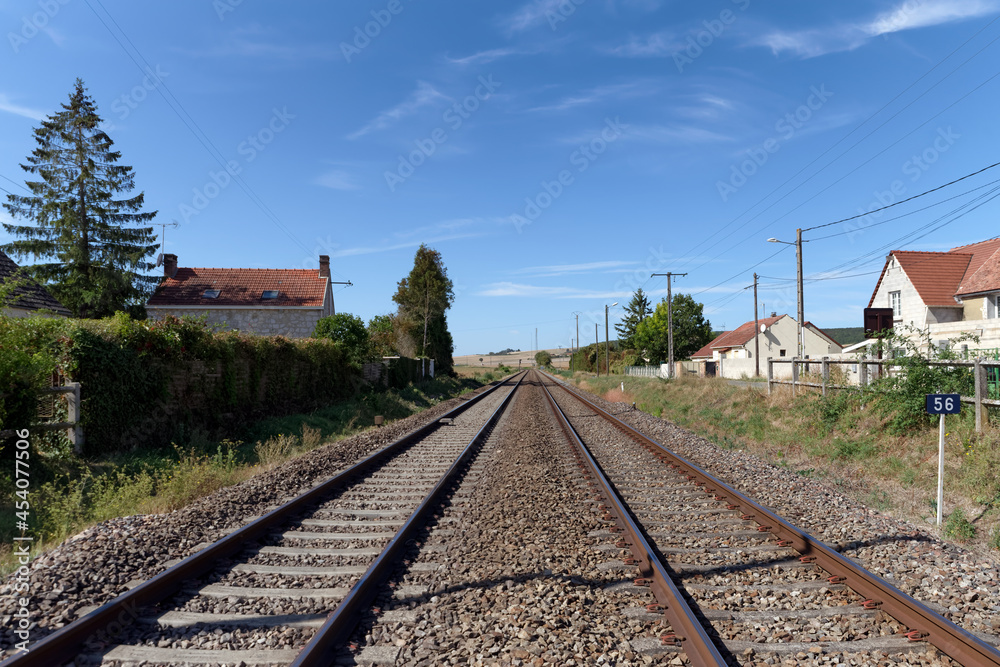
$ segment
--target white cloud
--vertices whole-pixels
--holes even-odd
[[[551,16],[558,13],[559,7],[565,0],[534,0],[524,5],[511,15],[501,21],[509,32],[522,32],[543,24],[548,24]]]
[[[417,240],[380,245],[338,249],[330,253],[332,257],[340,257],[373,254],[392,251],[409,248],[417,247],[423,244],[434,244],[454,240],[478,237],[483,234],[471,233],[466,234],[461,234],[447,235],[434,238],[425,238]]]
[[[598,262],[530,267],[519,269],[512,273],[520,275],[531,275],[537,277],[549,277],[570,274],[602,272],[603,273],[626,271],[631,270],[623,268],[638,265],[638,261],[598,261]]]
[[[333,170],[320,175],[314,182],[321,186],[333,189],[346,191],[359,189],[360,187],[355,181],[354,177],[348,172],[344,170]]]
[[[631,36],[626,43],[604,50],[609,54],[621,57],[659,57],[670,56],[685,45],[683,41],[679,40],[673,33],[661,32],[644,37]]]
[[[0,94],[0,111],[7,112],[37,121],[43,120],[45,116],[44,112],[19,105],[14,103],[4,94]]]
[[[570,299],[624,299],[630,296],[632,292],[607,290],[603,291],[587,290],[570,287],[548,287],[508,282],[499,282],[486,285],[476,295],[491,297],[524,297]]]
[[[348,135],[347,139],[356,139],[371,132],[384,129],[394,124],[400,120],[417,112],[422,108],[439,100],[450,100],[428,83],[420,81],[416,90],[405,100],[396,106],[382,112],[362,128]]]
[[[538,53],[538,50],[525,50],[514,48],[498,48],[479,52],[463,58],[446,58],[450,63],[464,66],[467,65],[473,65],[486,64],[507,57],[521,55],[533,55]]]
[[[528,109],[533,112],[564,111],[572,108],[594,104],[609,98],[617,100],[630,96],[654,94],[658,91],[658,87],[652,82],[645,80],[640,80],[624,83],[599,86],[583,91],[575,95],[565,97],[557,102]]]
[[[894,8],[866,21],[822,28],[793,31],[773,31],[756,40],[756,44],[770,48],[777,55],[787,51],[801,58],[810,58],[836,52],[856,49],[875,37],[912,29],[931,27],[1000,12],[1000,0],[906,0]]]
[[[696,143],[716,143],[733,141],[732,137],[714,132],[704,128],[680,124],[676,125],[655,125],[631,126],[625,136],[627,139],[670,144],[685,143],[689,144]]]
[[[1000,8],[995,0],[924,0],[920,2],[913,0],[908,0],[889,12],[881,14],[867,26],[868,35],[875,36],[911,29],[926,27],[953,22],[985,15],[995,12]]]

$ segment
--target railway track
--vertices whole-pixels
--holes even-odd
[[[3,667],[74,664],[163,664],[328,665],[428,518],[451,494],[475,450],[507,406],[523,375],[516,376],[477,396],[308,491],[36,643],[31,650],[2,662]]]
[[[758,664],[824,664],[824,656],[843,656],[854,664],[907,664],[910,655],[916,664],[1000,665],[1000,650],[961,628],[764,507],[620,421],[606,411],[548,376],[539,374],[549,402],[567,437],[576,445],[579,464],[587,473],[591,488],[599,497],[613,551],[621,554],[623,568],[635,568],[637,591],[648,586],[656,601],[647,606],[647,614],[663,616],[669,627],[659,640],[691,665]],[[922,655],[938,651],[948,656],[953,663],[924,662]]]

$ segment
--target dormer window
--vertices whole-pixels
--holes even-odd
[[[277,299],[279,295],[279,290],[265,290],[262,294],[262,299]]]
[[[208,289],[203,292],[203,298],[214,299],[218,298],[220,294],[220,290],[216,289]]]

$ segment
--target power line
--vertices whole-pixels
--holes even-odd
[[[989,22],[922,75],[880,108],[822,153],[774,189],[729,222],[694,247],[691,252],[716,236],[747,214],[800,175],[819,160],[872,120],[948,60],[997,21],[1000,17],[996,17]],[[902,109],[900,113],[941,83],[995,42],[1000,38],[997,37],[971,57],[950,72],[930,88]],[[827,168],[869,136],[887,123],[884,123],[853,145],[846,151],[825,165],[796,188],[800,187]],[[742,224],[741,229],[791,194],[793,189],[749,220]],[[889,146],[874,157],[880,155],[893,146]],[[899,114],[893,115],[893,119]],[[841,182],[838,180],[835,184]]]
[[[114,31],[92,5],[90,0],[85,0],[87,5],[112,36],[139,71],[156,78],[156,90],[185,126],[215,161],[232,176],[233,180],[272,223],[305,252],[311,252],[309,248],[290,230],[245,181],[241,175],[228,170],[227,160],[161,78],[156,75],[153,68],[100,0],[93,0],[104,12],[145,65],[145,70]],[[331,269],[332,273],[344,277],[335,270]]]
[[[1000,162],[998,162],[932,189],[913,196],[895,203],[861,214],[838,220],[802,229],[803,232],[814,230],[834,225],[864,217],[908,202],[922,197],[950,186],[994,168],[1000,166]],[[947,198],[938,204],[951,200]],[[974,191],[974,189],[962,194]],[[963,195],[957,195],[955,198]]]
[[[776,252],[757,263],[739,272],[717,284],[691,294],[692,297],[703,293],[725,284],[744,274],[749,270],[755,268],[760,265],[776,256],[782,252],[786,251],[790,246],[784,245]]]

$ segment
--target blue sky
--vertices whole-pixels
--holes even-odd
[[[25,179],[19,165],[33,148],[32,129],[66,100],[77,76],[84,80],[158,222],[180,224],[166,229],[166,251],[178,254],[180,266],[312,268],[328,253],[338,279],[355,283],[336,292],[337,308],[366,318],[394,310],[391,297],[423,241],[441,252],[458,295],[448,318],[458,354],[530,347],[536,326],[541,347],[569,346],[579,312],[581,338],[590,343],[606,303],[625,302],[640,285],[658,301],[666,281],[649,273],[678,272],[674,290],[695,294],[715,328],[732,328],[753,317],[752,272],[763,275],[759,299],[766,311],[795,313],[794,249],[765,239],[794,240],[796,227],[813,228],[930,190],[996,162],[1000,0],[924,0],[815,3],[784,1],[550,0],[504,3],[404,0],[339,3],[220,0],[132,3],[109,0],[0,0],[0,188],[19,193]],[[823,327],[857,326],[889,249],[942,249],[997,236],[994,168],[948,188],[868,218],[805,232],[806,318]]]

